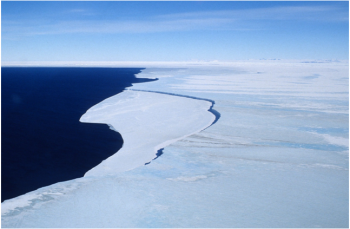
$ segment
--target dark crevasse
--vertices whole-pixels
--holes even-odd
[[[18,196],[45,186],[59,182],[81,177],[89,170],[116,152],[122,147],[123,141],[120,134],[110,130],[106,124],[94,124],[80,123],[79,119],[89,108],[107,98],[123,91],[126,87],[130,87],[134,83],[154,81],[150,79],[139,79],[134,76],[143,69],[137,68],[96,68],[46,67],[1,67],[1,126],[1,166],[1,194],[2,201]]]
[[[178,94],[166,92],[156,91],[144,90],[132,89],[130,90],[137,91],[143,91],[155,93],[164,94],[168,95],[177,96],[193,99],[202,100],[207,101],[212,103],[212,104],[208,111],[212,113],[215,117],[215,119],[211,125],[205,128],[205,129],[213,125],[220,119],[221,115],[219,112],[214,109],[213,109],[215,102],[214,100],[202,98],[191,96]],[[156,156],[153,160],[155,160],[161,156],[164,152],[163,153],[164,148],[162,148],[157,151]],[[144,164],[147,165],[151,163],[151,161],[146,163]]]

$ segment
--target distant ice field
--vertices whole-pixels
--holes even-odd
[[[48,186],[2,203],[2,227],[222,227],[345,227],[349,227],[349,129],[349,101],[348,62],[327,62],[277,61],[253,61],[192,65],[149,66],[136,76],[140,78],[158,78],[159,80],[134,86],[118,95],[107,98],[89,109],[81,118],[82,122],[107,123],[121,134],[125,142],[130,144],[86,173],[85,177]],[[221,115],[216,124],[210,125],[216,117],[209,111],[211,103],[206,100],[215,101],[214,108]],[[163,154],[155,160],[157,150],[164,147]],[[205,100],[195,100],[188,97],[201,98]]]

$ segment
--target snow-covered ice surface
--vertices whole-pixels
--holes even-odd
[[[118,95],[107,99],[88,110],[82,117],[80,121],[107,123],[122,134],[126,147],[88,172],[85,177],[48,186],[2,203],[2,227],[307,227],[349,227],[349,207],[348,114],[349,105],[348,62],[258,61],[243,61],[232,63],[212,63],[197,65],[173,65],[166,68],[147,68],[137,77],[160,78],[150,83],[138,84]],[[201,98],[215,101],[214,109],[220,113],[220,119],[208,128],[214,117],[208,110],[212,104],[204,100],[194,100],[189,97]],[[160,157],[154,160],[156,150],[170,143]],[[188,97],[184,97],[155,93],[151,91],[183,95]]]
[[[124,142],[122,148],[118,153],[113,155],[86,173],[85,176],[101,176],[112,175],[139,167],[155,158],[158,150],[176,141],[200,131],[209,126],[215,120],[215,116],[207,110],[212,106],[211,102],[149,92],[135,91],[127,90],[122,93],[107,99],[89,109],[80,119],[81,122],[94,123],[104,123],[109,124],[112,129],[122,133]]]

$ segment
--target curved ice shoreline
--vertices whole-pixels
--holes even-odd
[[[47,186],[12,199],[7,200],[2,203],[2,217],[16,215],[19,211],[32,209],[36,205],[41,205],[56,199],[77,189],[94,180],[94,177],[106,177],[136,168],[144,165],[157,157],[157,151],[177,141],[199,132],[205,129],[214,123],[218,119],[215,115],[209,111],[213,107],[213,102],[193,98],[189,98],[161,93],[128,90],[106,99],[90,108],[80,119],[81,122],[92,123],[104,123],[109,125],[110,129],[121,133],[124,140],[124,145],[118,152],[105,160],[98,165],[87,172],[84,177]]]
[[[51,228],[199,228],[283,228],[287,227],[302,228],[322,227],[327,228],[349,228],[349,197],[348,180],[349,176],[348,131],[348,63],[288,63],[259,61],[250,63],[235,63],[231,66],[214,68],[207,66],[177,70],[152,69],[137,76],[161,79],[148,84],[139,84],[131,88],[185,94],[215,100],[215,107],[222,115],[219,122],[209,128],[166,147],[164,155],[147,166],[141,166],[131,171],[119,173],[112,176],[89,176],[48,186],[2,203],[2,227]],[[333,148],[332,144],[341,144],[344,148]],[[312,78],[316,73],[319,78]],[[161,113],[169,110],[160,109]],[[136,93],[140,96],[146,93]]]
[[[211,101],[200,100],[161,93],[131,90],[126,91],[106,99],[92,107],[81,117],[80,121],[86,123],[103,123],[107,124],[122,135],[124,140],[124,145],[118,152],[105,160],[98,165],[87,172],[84,177],[110,175],[134,169],[147,163],[154,159],[158,150],[167,146],[179,140],[201,131],[209,126],[219,118],[209,111],[213,105]]]

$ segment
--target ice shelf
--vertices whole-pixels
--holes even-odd
[[[123,135],[125,146],[119,152],[88,172],[85,177],[48,186],[2,203],[2,227],[134,227],[185,227],[268,228],[349,227],[349,163],[348,150],[349,102],[348,61],[245,61],[230,63],[203,64],[199,66],[171,66],[160,68],[146,68],[136,77],[159,78],[158,81],[135,85],[131,88],[142,91],[126,91],[116,96],[109,98],[93,107],[80,119],[85,122],[107,123]],[[222,116],[216,123],[202,131],[215,117],[208,111],[210,102],[144,91],[154,91],[207,99],[215,101],[214,109]],[[164,148],[162,156],[144,166],[148,162],[154,158],[156,150],[178,138],[182,138]]]

